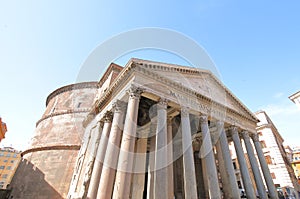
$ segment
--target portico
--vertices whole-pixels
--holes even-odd
[[[82,198],[86,196],[91,199],[106,198],[122,199],[137,198],[157,199],[166,198],[184,198],[188,199],[207,198],[235,198],[239,197],[238,185],[235,177],[228,143],[233,141],[237,155],[244,186],[248,198],[256,198],[256,191],[264,199],[266,195],[266,188],[263,183],[263,178],[267,182],[270,198],[277,198],[271,183],[268,177],[268,170],[263,167],[263,176],[255,166],[264,164],[264,160],[261,156],[258,163],[254,155],[254,150],[258,154],[262,154],[261,148],[250,139],[256,136],[256,127],[257,119],[210,71],[176,65],[132,59],[128,63],[111,85],[95,101],[94,108],[85,121],[86,133],[84,141],[93,146],[92,162],[88,163],[90,154],[85,150],[81,150],[79,156],[86,156],[85,161],[78,161],[69,192],[68,198]],[[93,140],[94,136],[90,136],[96,120],[104,122],[103,126],[99,128],[100,140]],[[241,141],[245,142],[252,169],[247,168]],[[254,173],[256,186],[251,184],[250,173]],[[111,118],[107,120],[107,113],[112,113]],[[253,149],[251,142],[256,145]]]

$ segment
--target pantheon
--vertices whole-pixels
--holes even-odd
[[[217,199],[224,198],[240,199],[242,191],[248,199],[265,198],[278,199],[277,193],[260,144],[256,130],[258,120],[252,112],[209,70],[132,58],[124,67],[112,63],[98,82],[79,83],[63,87],[51,93],[47,99],[46,110],[42,118],[37,123],[37,130],[30,148],[23,152],[24,163],[18,172],[26,172],[28,177],[16,177],[14,193],[22,198],[37,198],[46,194],[52,194],[53,198],[77,199],[81,198],[96,199],[189,199],[206,198]],[[229,145],[234,145],[241,181],[238,181]],[[44,184],[39,186],[30,182],[34,179],[39,179]],[[21,182],[29,182],[22,186]]]

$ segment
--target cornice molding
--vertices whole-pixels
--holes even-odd
[[[37,147],[29,149],[26,150],[21,153],[21,157],[22,157],[27,154],[30,153],[41,151],[56,150],[74,150],[79,151],[81,146],[79,145],[51,145],[53,146],[49,145],[51,146]]]
[[[36,127],[38,126],[41,121],[42,123],[42,121],[52,117],[63,115],[67,114],[82,113],[89,113],[90,111],[90,109],[80,109],[78,110],[67,110],[54,113],[51,114],[43,117],[39,120],[36,123]]]
[[[108,78],[111,73],[111,72],[115,71],[114,72],[120,73],[122,71],[123,67],[118,65],[114,63],[111,63],[110,65],[102,77],[99,82],[99,87],[103,87],[102,86],[104,83]]]
[[[51,99],[52,99],[56,96],[60,94],[68,91],[81,89],[90,88],[95,88],[95,89],[99,88],[99,86],[98,82],[80,82],[82,83],[77,83],[64,86],[59,88],[55,90],[49,94],[46,100],[46,108]]]

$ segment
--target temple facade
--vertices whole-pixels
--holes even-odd
[[[208,70],[136,59],[131,59],[118,74],[114,73],[116,66],[112,64],[99,82],[99,90],[89,113],[83,122],[84,133],[67,196],[70,199],[86,198],[93,199],[113,199],[170,198],[186,199],[207,198],[240,198],[241,194],[238,180],[242,181],[243,189],[248,199],[263,198],[270,198],[274,199],[278,197],[256,130],[257,119],[234,94],[229,91],[213,73]],[[233,144],[239,167],[241,179],[237,180],[229,146]],[[243,142],[247,151],[242,146]]]

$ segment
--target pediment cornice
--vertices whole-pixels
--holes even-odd
[[[239,118],[250,123],[256,124],[258,121],[251,111],[246,107],[216,78],[210,71],[188,67],[181,66],[177,65],[146,61],[137,59],[131,59],[126,65],[119,75],[102,97],[95,102],[94,109],[94,113],[100,110],[111,100],[112,94],[115,90],[123,86],[125,81],[131,76],[135,73],[139,73],[148,76],[148,77],[172,88],[188,95],[196,96],[203,101],[205,101],[209,104],[213,104],[214,107],[218,107],[221,109],[226,109],[227,117],[233,124],[239,121],[235,118]],[[210,76],[219,86],[225,90],[226,94],[230,96],[234,101],[239,106],[242,111],[237,111],[232,109],[205,96],[200,94],[193,90],[183,85],[157,73],[157,71],[177,72],[196,76],[200,74],[206,74]],[[202,109],[208,113],[216,111],[210,107],[203,104],[204,105],[200,105]],[[172,95],[172,93],[169,94]]]

